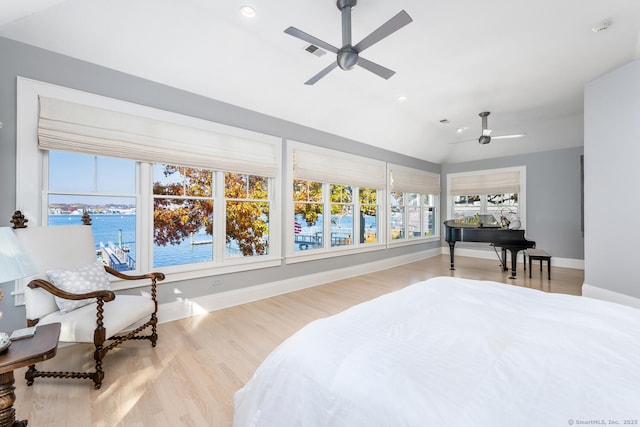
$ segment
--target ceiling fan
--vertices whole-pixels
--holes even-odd
[[[389,79],[396,72],[358,56],[361,52],[405,26],[412,22],[412,18],[403,10],[383,24],[354,46],[352,46],[351,33],[351,9],[356,6],[357,0],[337,0],[337,7],[341,11],[342,21],[342,47],[338,48],[304,32],[292,26],[287,28],[284,32],[309,43],[316,45],[337,55],[337,60],[304,83],[311,86],[338,66],[344,70],[349,70],[358,65],[375,74],[385,79]]]
[[[489,116],[490,112],[486,111],[479,114],[482,119],[482,132],[479,138],[475,139],[461,141],[451,142],[448,144],[453,144],[469,142],[477,141],[480,144],[484,145],[490,143],[494,139],[503,139],[518,138],[523,137],[527,134],[522,133],[516,134],[501,135],[495,136],[491,136],[492,130],[488,128],[488,121],[487,117]]]

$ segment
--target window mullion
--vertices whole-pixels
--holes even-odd
[[[93,156],[93,190],[96,194],[98,191],[98,161],[97,156]]]
[[[152,191],[153,183],[150,163],[138,163],[137,167],[138,183],[136,202],[140,209],[137,213],[136,220],[136,238],[139,243],[140,251],[138,254],[139,271],[151,271],[152,267],[153,247],[153,198]]]
[[[323,244],[322,246],[324,250],[329,250],[331,246],[331,185],[327,183],[323,183],[323,192],[322,196],[323,204]]]
[[[213,260],[215,264],[220,265],[223,263],[226,250],[225,242],[226,230],[226,205],[227,201],[225,197],[225,179],[224,172],[220,171],[215,171],[214,188],[214,206],[213,213],[214,217],[213,222],[214,226],[213,231],[214,257]]]
[[[360,192],[360,187],[356,186],[352,188],[353,193],[352,197],[353,221],[352,242],[354,246],[359,246],[362,238],[360,234],[361,226],[360,227],[361,217]]]

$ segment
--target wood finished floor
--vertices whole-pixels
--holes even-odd
[[[447,254],[425,260],[300,291],[160,325],[158,346],[153,350],[147,342],[131,342],[112,352],[104,359],[105,379],[101,390],[94,390],[90,380],[37,379],[33,387],[26,387],[23,368],[16,371],[16,419],[28,419],[30,427],[57,425],[80,426],[208,426],[223,427],[232,425],[234,393],[248,380],[265,357],[286,338],[311,321],[337,313],[356,304],[435,276],[452,276],[495,281],[547,291],[580,295],[583,278],[583,270],[552,267],[552,281],[546,280],[546,264],[542,274],[535,264],[532,279],[519,267],[517,280],[508,279],[509,274],[500,270],[497,261],[456,256],[456,271],[449,271]],[[91,367],[92,351],[90,346],[76,345],[59,349],[57,356],[43,364],[44,369],[64,371],[76,369],[83,364],[87,369]]]

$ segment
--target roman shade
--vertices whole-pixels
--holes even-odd
[[[361,187],[381,189],[385,188],[386,174],[386,166],[385,162],[333,150],[310,146],[305,144],[297,143],[294,149],[294,178],[312,181],[356,186]]]
[[[267,176],[275,176],[277,172],[279,152],[279,144],[247,139],[121,112],[41,96],[38,129],[39,148],[45,150],[56,150],[123,158],[152,163],[165,163],[240,173]]]
[[[451,177],[450,186],[449,191],[451,195],[466,195],[487,194],[516,193],[520,192],[520,171],[507,171],[482,174],[468,174]]]
[[[440,175],[435,173],[399,165],[389,164],[390,187],[392,191],[412,193],[438,195],[440,194]]]

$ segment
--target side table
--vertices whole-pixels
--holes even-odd
[[[28,420],[16,421],[13,405],[16,399],[14,391],[14,370],[19,368],[37,363],[51,358],[56,355],[60,330],[60,323],[54,323],[40,326],[37,326],[35,334],[31,337],[14,341],[6,352],[0,355],[0,427],[20,427],[27,426]]]

